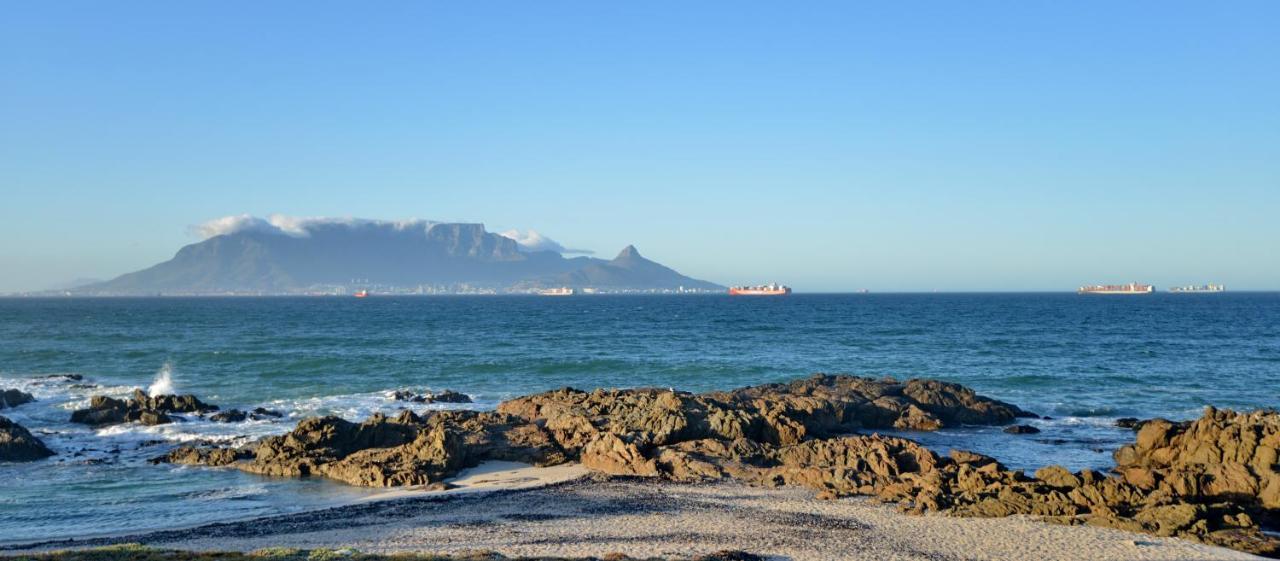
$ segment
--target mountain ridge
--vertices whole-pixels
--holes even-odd
[[[179,249],[171,259],[112,279],[72,289],[72,293],[97,295],[346,293],[375,286],[387,292],[527,292],[553,287],[623,291],[720,290],[722,286],[686,276],[642,256],[633,245],[628,245],[612,261],[591,257],[566,257],[555,251],[526,249],[510,237],[486,231],[482,223],[345,221],[341,222],[315,221],[296,228],[247,227],[223,232]]]

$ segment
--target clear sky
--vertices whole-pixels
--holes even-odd
[[[1164,285],[1217,281],[1239,289],[1280,289],[1280,2],[953,1],[853,2],[213,2],[8,2],[0,20],[0,291],[47,288],[81,277],[106,278],[166,259],[194,238],[189,227],[220,216],[245,214],[482,221],[492,230],[533,228],[565,245],[610,256],[627,244],[689,275],[724,283],[785,282],[800,290],[1069,290],[1083,283],[1143,281]]]

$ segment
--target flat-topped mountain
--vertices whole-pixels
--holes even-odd
[[[405,292],[423,285],[456,291],[458,287],[499,291],[564,286],[610,290],[719,289],[716,284],[689,278],[643,257],[630,245],[611,261],[587,257],[566,258],[555,250],[531,250],[510,237],[486,231],[482,224],[458,223],[317,220],[281,228],[259,220],[181,248],[172,259],[142,270],[76,289],[75,293],[108,295],[257,293],[283,294],[376,287]]]

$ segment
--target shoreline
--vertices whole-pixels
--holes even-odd
[[[577,463],[538,467],[517,462],[490,461],[461,471],[458,475],[445,481],[450,489],[429,489],[425,486],[393,488],[377,494],[294,513],[263,516],[253,516],[210,523],[120,532],[108,532],[77,538],[61,538],[33,541],[0,542],[0,558],[19,552],[54,551],[60,548],[80,548],[129,543],[134,539],[149,536],[159,536],[224,526],[233,526],[322,513],[367,505],[406,500],[447,500],[454,497],[472,494],[515,492],[572,482],[590,476],[590,472]]]
[[[1030,476],[989,456],[954,448],[942,455],[909,438],[881,435],[875,429],[929,432],[974,425],[1004,427],[999,433],[1034,434],[1040,429],[1017,422],[1041,416],[956,384],[927,379],[895,380],[819,374],[806,379],[699,394],[653,388],[584,391],[566,388],[506,400],[493,411],[456,410],[402,411],[393,418],[378,414],[358,423],[334,416],[303,418],[291,432],[238,446],[182,446],[149,462],[233,468],[256,475],[325,479],[355,486],[388,488],[344,503],[337,501],[294,515],[279,515],[168,530],[146,530],[91,539],[60,539],[5,544],[0,550],[23,551],[136,542],[208,550],[263,548],[373,548],[371,552],[418,552],[426,545],[435,554],[490,549],[519,556],[620,554],[630,557],[680,556],[702,543],[793,558],[831,559],[827,543],[853,539],[834,530],[915,527],[945,557],[970,522],[936,522],[959,517],[988,520],[976,550],[998,552],[1019,531],[1018,520],[1029,520],[1042,535],[1045,522],[1092,527],[1056,535],[1059,544],[1037,557],[1067,559],[1084,544],[1124,545],[1096,532],[1100,527],[1166,537],[1174,536],[1275,557],[1280,540],[1262,531],[1272,527],[1280,475],[1274,472],[1280,420],[1274,412],[1239,413],[1209,408],[1196,421],[1134,420],[1135,441],[1114,452],[1116,467],[1107,473],[1045,465]],[[193,395],[152,397],[138,391],[126,401],[98,397],[72,417],[113,420],[120,416],[166,413],[161,408],[210,408]],[[758,512],[757,527],[788,519],[775,533],[810,532],[815,540],[793,543],[764,540],[750,528],[735,528]],[[876,557],[919,550],[916,537],[880,534],[859,548],[891,547]],[[814,528],[811,515],[844,504]],[[385,535],[403,517],[421,522]],[[1116,559],[1135,559],[1135,552],[1122,548],[1109,553]],[[1129,540],[1131,546],[1185,544]],[[899,513],[940,515],[904,521]],[[874,496],[877,506],[845,498]],[[592,549],[622,543],[628,551]],[[472,527],[485,530],[477,536],[457,533]],[[684,544],[680,551],[662,549],[674,541]],[[463,502],[479,508],[449,512]],[[1215,550],[1191,549],[1179,558]],[[1178,487],[1185,481],[1199,482],[1196,488]]]
[[[0,547],[0,557],[134,543],[158,548],[200,552],[247,551],[269,548],[346,549],[375,554],[464,554],[484,551],[509,556],[597,557],[619,553],[635,557],[687,557],[732,549],[772,558],[812,561],[829,559],[960,560],[980,551],[985,560],[1136,561],[1255,560],[1261,557],[1181,539],[1157,537],[1103,528],[1055,525],[1027,517],[965,518],[938,515],[910,516],[866,497],[816,501],[812,491],[796,488],[760,488],[729,481],[703,484],[677,483],[651,479],[588,475],[522,487],[411,493],[301,513],[98,539],[24,544],[27,548]],[[471,477],[487,478],[492,470]]]

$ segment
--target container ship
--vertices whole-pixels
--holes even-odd
[[[554,288],[539,290],[537,294],[544,296],[571,296],[577,293],[574,288],[562,287],[560,288]]]
[[[775,283],[771,283],[767,285],[751,286],[734,286],[729,288],[729,295],[769,296],[786,295],[791,293],[791,288],[783,285],[779,285]]]
[[[1173,287],[1168,290],[1172,293],[1217,293],[1225,291],[1225,286],[1221,284],[1207,284],[1198,286],[1192,285],[1177,287]]]
[[[1083,294],[1119,294],[1123,295],[1148,294],[1154,292],[1154,286],[1147,284],[1143,284],[1133,282],[1121,285],[1098,285],[1082,286],[1078,289],[1078,293]]]

